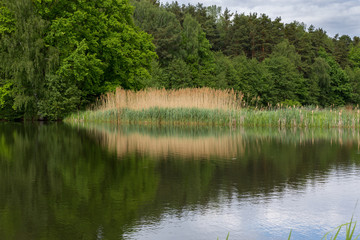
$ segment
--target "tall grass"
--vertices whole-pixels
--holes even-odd
[[[212,125],[234,125],[262,127],[270,126],[284,128],[295,127],[308,128],[312,127],[331,128],[356,128],[360,127],[360,111],[357,109],[348,109],[344,108],[334,109],[320,109],[312,107],[299,107],[301,108],[276,106],[275,108],[258,109],[244,108],[243,97],[241,93],[230,90],[217,90],[206,88],[196,89],[163,90],[150,89],[136,92],[118,89],[113,93],[108,93],[101,97],[96,104],[86,111],[70,115],[65,121],[76,122],[80,121],[103,122],[134,123],[159,124],[181,124]]]
[[[125,90],[119,88],[113,93],[108,93],[102,96],[95,106],[95,110],[125,109],[138,110],[142,110],[152,108],[182,108],[180,109],[188,108],[211,109],[224,109],[222,110],[236,109],[241,106],[242,96],[240,93],[233,90],[218,90],[207,88],[189,88],[173,90],[157,89],[149,89],[136,92]]]
[[[360,234],[356,235],[353,234],[355,234],[356,226],[357,222],[354,222],[352,217],[350,222],[339,226],[333,230],[325,234],[321,240],[336,240],[340,239],[347,240],[358,240],[360,236]],[[339,235],[341,231],[345,226],[345,235],[340,238]],[[291,239],[292,230],[290,233],[288,239],[289,240]]]
[[[218,90],[207,88],[203,88],[195,89],[188,88],[179,90],[151,89],[136,92],[118,89],[113,93],[108,93],[102,96],[96,104],[87,111],[77,113],[70,116],[64,120],[74,122],[81,121],[110,122],[159,124],[160,123],[186,124],[225,125],[231,120],[230,115],[241,107],[242,99],[242,95],[238,92],[231,90]]]
[[[349,223],[343,224],[336,228],[335,231],[336,231],[335,235],[332,236],[331,233],[333,232],[328,232],[327,235],[326,233],[322,239],[327,240],[329,236],[330,238],[328,239],[332,240],[336,240],[339,239],[339,235],[342,228],[345,227],[345,240],[355,240],[359,239],[360,235],[354,235],[356,227],[357,222],[353,222],[353,218],[351,218],[351,220]]]

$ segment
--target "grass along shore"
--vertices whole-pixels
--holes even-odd
[[[217,90],[206,88],[200,89],[159,90],[151,89],[135,92],[118,89],[113,93],[109,93],[101,97],[97,103],[88,110],[72,114],[65,119],[66,122],[114,122],[119,123],[142,124],[196,125],[245,126],[279,127],[283,128],[294,127],[299,127],[306,128],[311,127],[334,128],[360,128],[360,109],[341,108],[337,109],[322,109],[311,107],[286,107],[280,106],[261,109],[244,107],[241,94],[230,90]]]

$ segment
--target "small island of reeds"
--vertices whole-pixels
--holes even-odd
[[[149,89],[136,92],[119,88],[115,92],[111,92],[104,95],[92,107],[85,111],[74,113],[63,120],[67,122],[110,122],[130,124],[158,124],[181,125],[199,125],[232,126],[271,127],[297,127],[306,128],[310,127],[331,128],[358,128],[360,125],[360,109],[350,107],[344,108],[329,108],[325,109],[313,106],[305,107],[299,107],[279,104],[275,106],[268,105],[267,107],[248,106],[243,100],[243,95],[239,92],[231,90],[218,90],[207,88],[190,88],[174,90],[156,89]]]

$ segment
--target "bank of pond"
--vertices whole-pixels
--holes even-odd
[[[92,110],[77,113],[69,116],[65,121],[70,122],[107,122],[141,124],[148,124],[191,125],[237,126],[256,127],[297,127],[306,128],[310,127],[333,128],[358,128],[360,119],[359,110],[334,109],[334,110],[325,109],[297,108],[284,108],[272,110],[260,110],[247,108],[236,110],[210,109],[188,108],[164,108],[155,107],[147,109],[135,110],[126,108],[122,109]]]
[[[243,101],[243,97],[240,93],[229,90],[218,90],[205,88],[197,89],[161,90],[151,89],[135,92],[118,89],[113,93],[109,93],[105,95],[92,107],[87,110],[71,114],[63,121],[70,122],[107,122],[131,124],[201,125],[224,126],[278,127],[293,127],[310,128],[314,127],[327,128],[356,128],[360,127],[360,109],[351,106],[340,108],[319,108],[318,106],[302,107],[297,106],[290,101],[274,106],[270,105],[266,107],[250,106]]]

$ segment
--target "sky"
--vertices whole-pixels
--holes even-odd
[[[223,11],[226,7],[233,12],[243,13],[247,14],[252,13],[264,13],[272,19],[279,17],[281,17],[283,23],[289,23],[294,21],[303,22],[307,27],[312,24],[317,28],[321,28],[326,31],[329,36],[334,38],[335,34],[344,35],[348,35],[351,37],[360,36],[360,0],[177,0],[179,4],[186,4],[190,3],[195,5],[199,2],[204,4],[206,6],[214,5],[221,6]],[[164,4],[167,0],[162,0]]]

